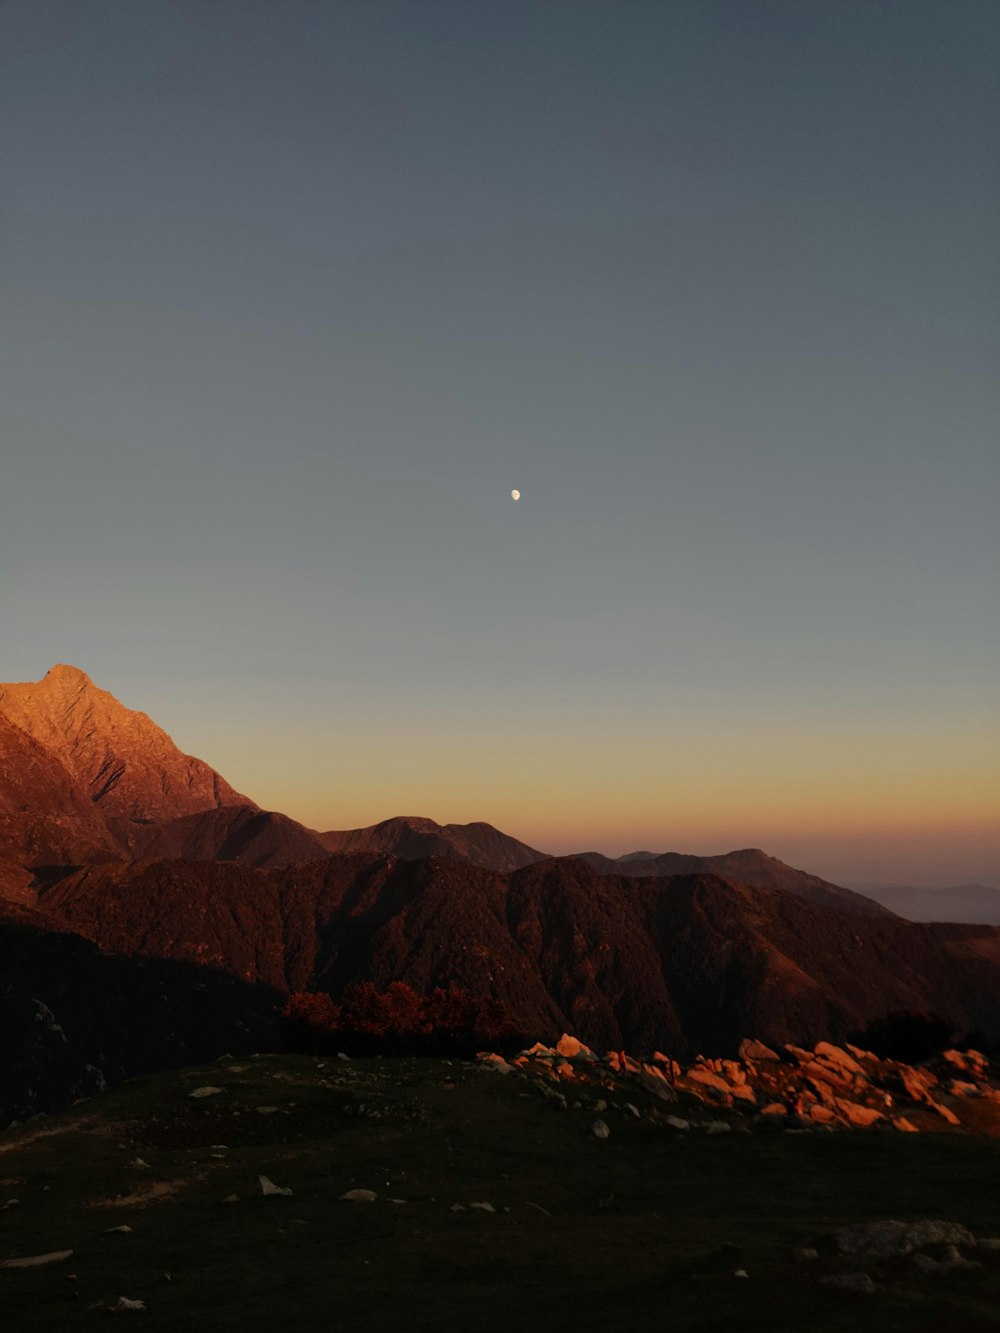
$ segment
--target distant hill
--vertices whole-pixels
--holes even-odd
[[[717,875],[756,888],[789,892],[810,902],[861,915],[885,916],[889,907],[884,901],[877,903],[857,892],[836,885],[803,871],[795,869],[757,849],[745,849],[719,855],[703,857],[669,852],[658,854],[642,851],[612,859],[595,852],[582,853],[579,857],[600,874],[631,877],[659,877],[683,874]]]
[[[986,926],[910,924],[891,917],[861,917],[808,903],[782,890],[752,888],[704,874],[635,879],[600,875],[578,858],[550,859],[504,875],[439,857],[412,862],[367,854],[341,854],[288,868],[263,871],[235,865],[175,862],[96,866],[68,876],[43,895],[39,906],[55,928],[79,932],[112,952],[191,961],[279,990],[322,989],[338,994],[355,981],[406,981],[421,992],[450,982],[505,1003],[529,1030],[546,1039],[568,1030],[597,1046],[728,1054],[748,1032],[769,1043],[840,1040],[894,1009],[938,1010],[962,1029],[980,1028],[1000,1037],[1000,931]]]
[[[924,888],[894,885],[873,884],[858,887],[858,891],[875,900],[907,920],[919,922],[958,922],[1000,925],[1000,889],[982,884],[963,884],[948,888]]]
[[[462,861],[497,871],[510,871],[546,859],[547,854],[536,850],[484,822],[441,825],[428,818],[398,816],[363,829],[328,832],[317,836],[329,852],[370,852],[413,860],[433,856]]]

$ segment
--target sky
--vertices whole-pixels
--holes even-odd
[[[546,851],[650,849],[710,853],[751,845],[840,882],[1000,883],[1000,386],[1000,5],[962,0],[572,0],[5,0],[0,7],[0,679],[37,680],[55,662],[73,662],[262,804],[322,829],[362,826],[404,812],[452,823],[483,819]]]

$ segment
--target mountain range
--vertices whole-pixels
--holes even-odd
[[[102,1051],[115,1079],[159,1057],[138,1053],[144,1029],[168,1063],[207,1045],[196,1032],[213,1032],[212,1045],[244,1050],[273,1026],[281,996],[303,989],[339,994],[352,983],[405,981],[419,991],[454,983],[482,998],[502,1001],[527,1030],[546,1040],[568,1030],[594,1046],[726,1055],[747,1035],[773,1043],[844,1039],[895,1010],[937,1011],[959,1028],[1000,1040],[1000,931],[988,926],[911,924],[873,900],[750,849],[709,857],[639,851],[613,860],[595,852],[553,858],[483,823],[441,825],[425,818],[397,817],[363,829],[316,832],[277,812],[263,811],[201,760],[182,753],[150,718],[126,708],[77,668],[57,665],[38,683],[0,686],[0,951],[5,962],[0,1021],[26,1047],[12,1064],[38,1083],[55,1049],[66,1095],[84,1086]],[[30,1018],[45,1010],[67,1042]],[[215,997],[213,1023],[201,1023],[206,994]]]
[[[263,811],[201,760],[184,754],[147,715],[128,709],[76,667],[59,664],[38,683],[0,685],[0,891],[27,902],[25,871],[44,884],[64,867],[124,860],[169,859],[228,861],[259,868],[285,866],[338,853],[365,852],[413,860],[434,856],[508,873],[550,857],[484,822],[441,825],[428,818],[398,816],[362,829],[317,832],[277,812]],[[761,889],[781,890],[862,915],[886,915],[886,909],[861,895],[788,866],[755,848],[709,857],[638,852],[613,860],[593,851],[580,855],[599,875],[659,877],[681,874],[718,874]]]

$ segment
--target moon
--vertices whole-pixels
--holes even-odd
[[[521,497],[521,492],[516,489],[511,490],[511,497],[516,503]]]

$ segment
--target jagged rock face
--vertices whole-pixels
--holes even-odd
[[[106,860],[115,854],[115,842],[98,810],[56,755],[0,711],[0,857],[22,866],[47,863],[72,864]],[[0,896],[4,896],[6,877],[0,881]]]
[[[72,666],[55,665],[39,683],[0,685],[0,712],[54,757],[104,815],[138,821],[170,819],[210,808],[232,805],[253,806],[253,802],[234,791],[215,771],[202,761],[182,753],[159,727],[144,714],[124,707],[111,694],[96,687],[85,673]]]

